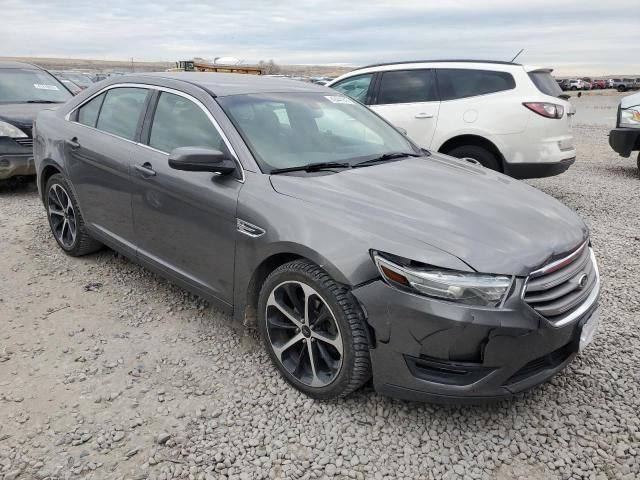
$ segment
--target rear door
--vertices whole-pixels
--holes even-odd
[[[232,304],[236,229],[236,211],[238,194],[242,186],[242,172],[239,165],[238,175],[217,176],[208,172],[193,172],[174,170],[168,164],[169,153],[176,148],[192,146],[214,148],[235,157],[233,150],[214,118],[204,105],[194,98],[176,91],[157,91],[149,117],[145,123],[142,144],[137,146],[132,169],[135,186],[133,197],[133,210],[139,258],[185,283],[195,290],[216,298],[228,304]]]
[[[387,71],[379,74],[379,78],[370,107],[393,125],[404,129],[409,137],[424,148],[429,148],[437,126],[440,104],[434,71],[430,69],[412,69]]]
[[[148,89],[135,87],[115,87],[104,92],[84,104],[71,115],[72,124],[64,146],[68,173],[74,186],[85,221],[107,243],[114,242],[131,254],[135,253],[132,210],[131,205],[133,185],[130,174],[130,164],[142,123],[143,113],[146,107],[149,93]]]

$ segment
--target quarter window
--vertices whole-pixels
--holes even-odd
[[[129,140],[134,140],[137,128],[141,114],[144,108],[147,91],[146,89],[138,88],[121,87],[111,89],[107,92],[100,111],[96,128]]]
[[[365,74],[346,79],[332,86],[336,90],[357,100],[362,103],[365,103],[367,95],[373,76],[373,74]]]
[[[515,82],[512,75],[506,72],[484,70],[462,69],[437,69],[438,84],[441,100],[450,100],[494,93],[509,90],[515,88]]]
[[[154,148],[169,153],[176,148],[183,147],[207,147],[224,151],[225,147],[222,137],[203,110],[193,102],[181,96],[162,91],[158,101],[150,134],[149,145]]]
[[[95,97],[91,100],[78,109],[77,120],[80,123],[91,127],[95,127],[97,122],[99,112],[105,97],[104,93]]]
[[[377,100],[377,104],[387,104],[410,103],[438,101],[435,78],[432,70],[403,70],[401,71],[389,71],[383,73]]]

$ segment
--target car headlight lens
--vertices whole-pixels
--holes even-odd
[[[640,105],[635,107],[631,107],[621,110],[620,121],[620,127],[633,127],[637,128],[640,127]]]
[[[437,299],[468,305],[491,307],[499,306],[509,290],[512,280],[511,276],[474,273],[443,269],[414,262],[395,256],[372,251],[372,256],[377,267],[384,280],[393,286]]]
[[[18,128],[11,124],[6,122],[0,121],[0,136],[5,136],[15,138],[24,138],[28,136]]]

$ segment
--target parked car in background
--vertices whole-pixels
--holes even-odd
[[[604,89],[608,88],[608,83],[606,80],[602,79],[592,79],[591,82],[592,89]]]
[[[330,88],[282,79],[222,73],[162,73],[113,78],[78,96],[56,112],[41,112],[35,125],[38,186],[54,238],[62,250],[73,256],[88,254],[105,243],[230,312],[236,320],[256,324],[269,357],[286,381],[312,398],[327,399],[348,395],[370,379],[379,393],[417,400],[481,402],[510,396],[545,381],[567,366],[592,339],[598,324],[599,275],[586,224],[572,211],[541,191],[467,161],[425,151],[372,111]],[[535,81],[556,85],[547,72]]]
[[[592,81],[589,77],[584,77],[582,78],[584,85],[584,90],[590,90],[593,88]]]
[[[58,80],[69,89],[69,90],[74,96],[81,92],[82,92],[83,89],[72,81],[62,77],[57,76]]]
[[[557,82],[559,87],[564,91],[565,90],[569,90],[569,79],[557,79],[556,82]]]
[[[618,110],[616,128],[610,132],[609,141],[611,148],[622,156],[628,158],[635,151],[640,151],[640,93],[636,93],[625,97],[621,100]],[[640,175],[640,152],[637,158],[638,171]]]
[[[569,102],[558,97],[563,94],[548,69],[529,67],[507,62],[475,61],[426,61],[383,64],[360,68],[340,77],[330,84],[331,87],[367,105],[394,125],[406,131],[409,137],[425,148],[458,157],[472,158],[488,168],[503,172],[516,178],[529,178],[556,175],[567,170],[574,161],[576,153],[572,136],[570,117],[575,111]]]
[[[25,63],[0,61],[0,180],[23,175],[35,175],[33,156],[32,123],[37,113],[44,109],[51,109],[73,97],[71,92],[52,75],[45,70],[33,65]]]
[[[568,86],[567,90],[571,90],[575,91],[580,90],[584,90],[586,89],[586,85],[583,79],[568,79],[567,82],[567,86]]]
[[[89,76],[82,73],[66,71],[51,71],[55,76],[60,79],[66,79],[71,81],[78,86],[83,90],[92,86],[94,82],[92,80]]]
[[[635,80],[631,78],[624,78],[620,79],[611,79],[609,82],[610,88],[613,88],[620,92],[624,92],[635,89]]]

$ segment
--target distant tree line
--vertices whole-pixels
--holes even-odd
[[[260,60],[258,64],[258,66],[264,70],[265,74],[277,74],[281,72],[281,67],[274,62],[274,60],[270,59],[268,61]]]

